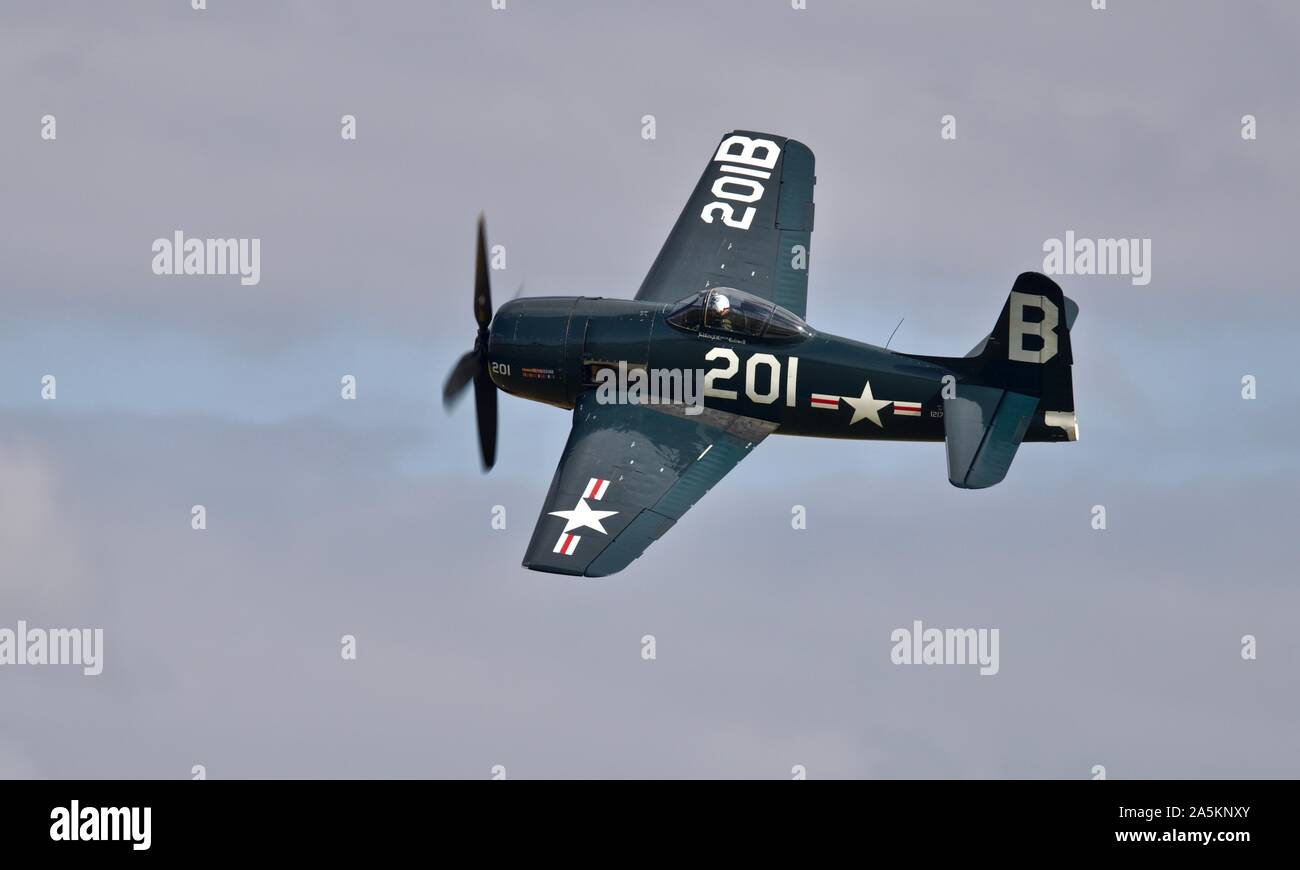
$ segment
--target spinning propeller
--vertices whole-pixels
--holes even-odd
[[[475,280],[473,304],[478,330],[473,349],[460,358],[448,376],[443,389],[444,406],[450,409],[468,385],[473,382],[479,440],[484,470],[490,470],[494,466],[497,435],[497,401],[496,388],[489,376],[487,355],[490,323],[493,315],[486,251],[484,219],[481,214],[478,223]]]

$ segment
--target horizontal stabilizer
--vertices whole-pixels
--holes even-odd
[[[944,400],[944,421],[949,478],[954,486],[973,489],[989,487],[1001,481],[1005,477],[1021,441],[1029,427],[1038,405],[1038,398],[994,387],[974,385],[959,386],[958,396]]]

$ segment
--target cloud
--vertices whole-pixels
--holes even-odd
[[[0,436],[0,539],[0,551],[6,560],[2,583],[4,611],[7,616],[35,615],[57,605],[67,605],[88,592],[86,575],[90,566],[83,555],[82,536],[87,524],[76,508],[74,489],[61,475],[55,458],[33,440],[17,438],[7,432]]]

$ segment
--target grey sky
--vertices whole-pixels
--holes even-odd
[[[861,4],[814,0],[800,13],[781,0],[622,4],[469,0],[442,3],[210,2],[206,13],[175,3],[7,4],[0,14],[0,253],[7,273],[0,311],[0,625],[103,626],[106,670],[0,667],[0,776],[185,776],[199,763],[213,776],[488,776],[670,776],[788,777],[798,763],[812,776],[1086,776],[1100,763],[1111,777],[1300,776],[1296,563],[1297,281],[1300,10],[1288,3],[1129,3]],[[499,467],[479,476],[469,408],[446,418],[436,394],[450,363],[471,344],[472,221],[481,208],[509,266],[493,275],[498,302],[514,292],[632,295],[723,131],[762,129],[804,140],[819,160],[808,314],[814,326],[880,344],[903,316],[895,348],[961,354],[989,330],[1016,273],[1041,266],[1043,240],[1065,234],[1152,238],[1152,283],[1138,288],[1122,277],[1060,278],[1082,311],[1073,335],[1080,443],[1025,446],[1004,483],[983,493],[948,486],[942,447],[770,439],[638,562],[610,580],[580,581],[523,571],[518,565],[569,426],[565,413],[503,398]],[[262,283],[152,275],[150,242],[173,232],[262,238]],[[891,665],[889,631],[912,623],[1001,629],[1001,672]],[[338,399],[341,374],[358,375],[359,401]],[[339,140],[339,117],[357,115],[358,141]],[[189,530],[192,504],[208,506],[208,531]],[[358,636],[358,661],[339,660],[342,634]],[[956,115],[958,140],[940,141],[939,117]],[[39,399],[45,373],[59,376],[58,401]],[[58,141],[41,141],[39,119],[57,115]],[[1109,529],[1089,528],[1091,505],[1107,505]],[[1259,660],[1240,659],[1241,635],[1258,637]],[[1240,399],[1242,375],[1258,377],[1259,400]],[[808,530],[790,529],[791,505],[808,507]],[[1244,113],[1258,116],[1259,140],[1241,140]],[[658,660],[641,661],[641,635],[656,635]],[[493,504],[507,506],[508,530],[488,527]],[[642,115],[657,116],[657,140],[639,138]]]

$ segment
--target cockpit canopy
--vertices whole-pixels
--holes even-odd
[[[727,333],[774,341],[796,341],[812,336],[812,331],[800,317],[770,301],[733,288],[715,287],[684,299],[673,306],[666,319],[669,324],[684,331]]]

